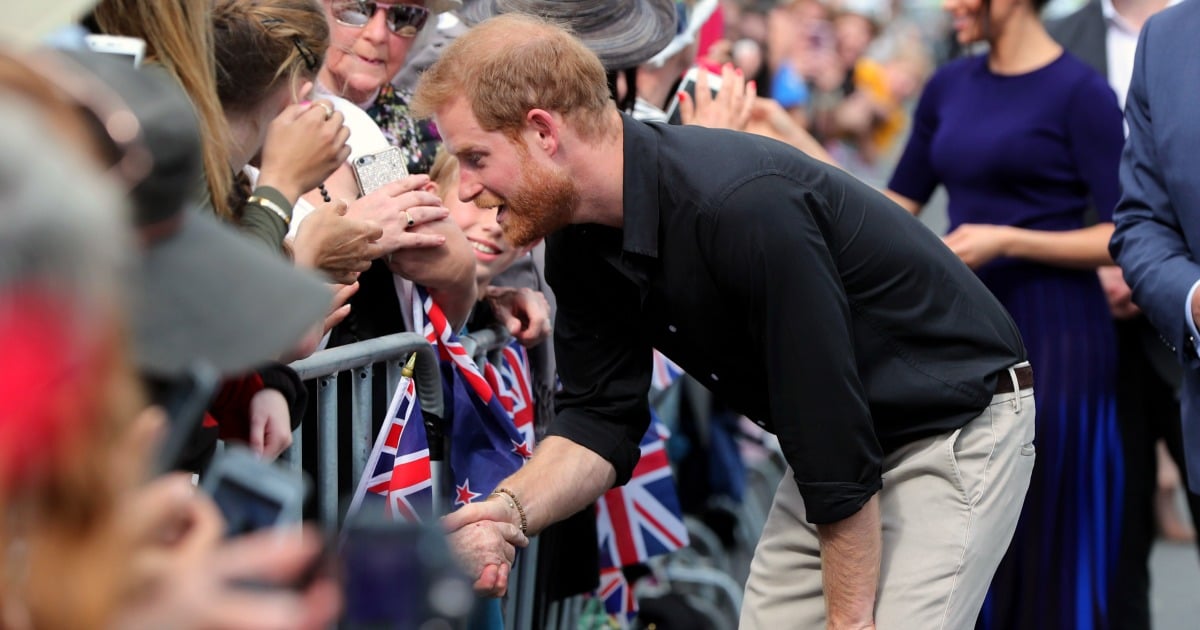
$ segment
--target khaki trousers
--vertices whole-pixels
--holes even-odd
[[[998,395],[982,413],[959,430],[913,442],[885,458],[880,502],[883,533],[881,569],[875,612],[877,629],[972,629],[992,577],[1011,540],[1030,480],[1034,459],[1034,402],[1032,389]],[[740,627],[746,629],[824,629],[827,624],[817,529],[805,520],[805,508],[789,467],[780,484],[753,559],[745,591]]]

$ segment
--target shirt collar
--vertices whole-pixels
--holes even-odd
[[[1111,0],[1100,0],[1100,4],[1103,16],[1107,22],[1116,24],[1120,27],[1126,30],[1136,34],[1137,30],[1132,28],[1124,18],[1118,14]],[[1183,0],[1168,0],[1164,8],[1174,6]]]
[[[657,134],[650,126],[622,113],[623,135],[624,176],[623,183],[623,249],[629,252],[657,258],[659,237],[659,206],[660,200],[658,162],[659,155]]]

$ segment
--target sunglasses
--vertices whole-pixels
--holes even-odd
[[[340,24],[351,27],[360,28],[365,27],[380,8],[386,11],[386,23],[389,30],[398,36],[406,38],[413,38],[427,22],[430,12],[426,7],[412,4],[394,4],[390,5],[376,2],[349,0],[336,0],[332,6],[334,19]]]

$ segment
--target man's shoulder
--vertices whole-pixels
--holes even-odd
[[[1175,5],[1166,8],[1150,17],[1144,26],[1143,38],[1148,44],[1157,48],[1164,45],[1169,47],[1171,52],[1192,55],[1195,38],[1200,27],[1200,0],[1185,0]]]

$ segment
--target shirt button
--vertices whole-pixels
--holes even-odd
[[[676,333],[678,328],[674,325],[668,325],[667,330],[672,333]]]
[[[719,377],[714,373],[709,375],[711,376],[710,377],[714,382],[719,381]]]

